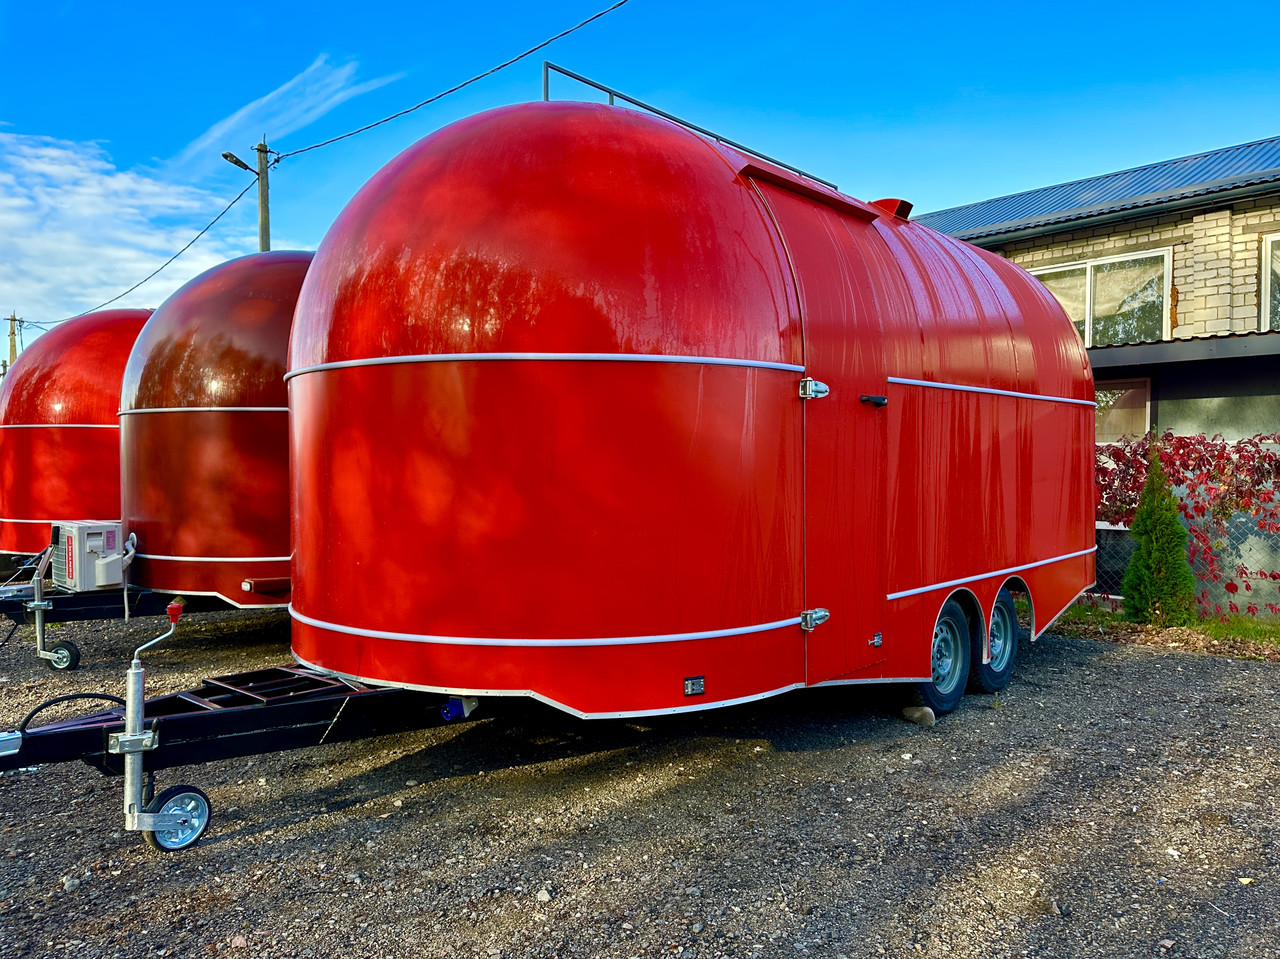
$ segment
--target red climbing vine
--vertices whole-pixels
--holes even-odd
[[[1280,615],[1280,569],[1249,568],[1243,563],[1224,563],[1223,556],[1232,524],[1246,523],[1250,531],[1280,537],[1280,434],[1262,434],[1235,441],[1202,434],[1179,436],[1166,430],[1159,438],[1161,460],[1178,497],[1181,512],[1189,530],[1188,556],[1198,578],[1199,615],[1225,617],[1228,612],[1257,616],[1262,611]],[[1144,436],[1096,446],[1097,517],[1100,521],[1128,525],[1132,521],[1145,477],[1152,432]],[[1214,600],[1210,585],[1217,584],[1225,593],[1226,604]]]

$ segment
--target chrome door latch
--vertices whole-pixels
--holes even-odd
[[[800,381],[799,390],[799,397],[804,400],[822,398],[828,396],[830,392],[828,385],[810,377],[805,377]]]
[[[802,629],[807,632],[811,632],[819,625],[827,621],[830,617],[830,611],[824,608],[818,608],[810,610],[802,611],[800,624]]]

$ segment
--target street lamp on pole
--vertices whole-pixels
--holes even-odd
[[[259,247],[262,252],[270,251],[269,191],[268,172],[270,151],[264,139],[254,149],[258,155],[256,171],[232,152],[223,152],[222,157],[232,164],[256,175],[258,183]]]

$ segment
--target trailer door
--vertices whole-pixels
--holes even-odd
[[[883,248],[865,211],[819,203],[788,186],[784,178],[756,176],[755,184],[768,204],[788,250],[796,280],[803,327],[805,378],[813,398],[802,399],[804,420],[805,609],[828,609],[830,619],[805,634],[806,683],[878,677],[876,665],[885,659],[884,634],[887,573],[886,466],[889,414],[884,349],[873,276],[880,265],[867,258]]]

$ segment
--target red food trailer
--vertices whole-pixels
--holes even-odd
[[[1037,281],[1008,261],[910,222],[902,201],[866,202],[650,115],[598,104],[537,102],[485,112],[434,133],[390,162],[350,202],[324,240],[300,293],[290,349],[294,653],[303,663],[346,678],[460,696],[530,695],[586,718],[654,714],[729,705],[812,685],[906,682],[936,711],[951,709],[969,684],[989,691],[1007,683],[1018,632],[1010,590],[1027,594],[1037,635],[1093,580],[1093,387],[1083,345],[1061,308]]]
[[[151,310],[117,309],[85,314],[60,324],[25,348],[8,372],[0,389],[0,552],[24,555],[41,553],[50,543],[52,525],[64,520],[120,520],[120,471],[118,417],[121,377],[132,346]]]
[[[119,410],[124,532],[135,537],[137,552],[129,571],[131,584],[162,593],[215,596],[237,606],[284,606],[289,597],[288,412],[284,381],[293,311],[312,253],[281,251],[250,255],[218,265],[185,284],[158,308],[138,337],[124,371]]]

